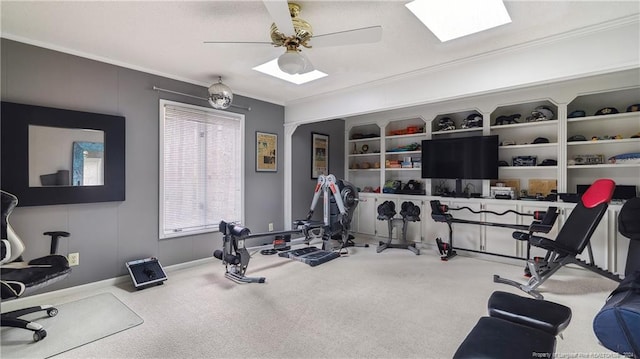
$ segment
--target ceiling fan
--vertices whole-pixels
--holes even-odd
[[[292,75],[308,73],[314,70],[314,66],[301,48],[350,45],[379,42],[382,35],[382,26],[373,26],[337,32],[314,36],[312,26],[306,21],[299,17],[301,6],[297,3],[280,0],[263,0],[267,10],[274,21],[270,29],[271,42],[248,42],[226,41],[205,41],[205,43],[246,43],[269,44],[278,47],[285,47],[285,52],[278,57],[278,67],[284,72]]]

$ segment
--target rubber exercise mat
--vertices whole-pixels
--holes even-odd
[[[54,317],[48,317],[46,312],[35,313],[23,316],[22,318],[35,321],[43,325],[47,333],[47,337],[38,342],[33,342],[31,331],[22,329],[2,327],[1,332],[1,349],[2,358],[47,358],[133,327],[143,323],[143,319],[141,318],[111,293],[104,293],[75,301],[55,306],[60,312]]]
[[[341,257],[339,253],[332,251],[328,251],[319,249],[315,247],[307,247],[303,248],[295,249],[279,253],[279,257],[284,257],[300,261],[309,265],[313,267],[327,262],[336,258]]]

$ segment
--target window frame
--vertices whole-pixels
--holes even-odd
[[[240,156],[241,161],[240,168],[240,202],[240,221],[244,224],[245,216],[245,208],[244,204],[245,192],[245,165],[246,161],[245,152],[245,115],[232,112],[219,110],[170,100],[160,99],[159,102],[159,156],[158,161],[159,165],[158,172],[159,179],[158,198],[158,233],[159,239],[169,239],[197,235],[207,233],[219,232],[218,226],[202,228],[195,230],[183,231],[171,233],[164,233],[164,211],[165,207],[164,200],[165,183],[164,174],[164,166],[165,144],[164,138],[165,130],[165,109],[167,105],[181,107],[198,111],[202,111],[213,115],[239,121],[240,125],[241,140],[240,147],[241,151]]]

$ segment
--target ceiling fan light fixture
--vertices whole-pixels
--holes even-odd
[[[230,107],[233,100],[233,94],[230,88],[226,85],[222,83],[221,75],[218,82],[211,85],[208,89],[209,96],[207,97],[209,103],[213,108],[218,109],[226,109]]]
[[[299,54],[297,50],[288,50],[278,58],[278,67],[284,72],[292,75],[301,73],[306,67],[306,63],[304,57]]]

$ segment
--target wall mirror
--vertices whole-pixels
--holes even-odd
[[[104,131],[88,129],[78,129],[33,125],[29,125],[28,130],[29,155],[28,159],[29,187],[56,186],[81,186],[104,185]]]
[[[121,116],[108,115],[5,102],[2,102],[1,143],[1,181],[2,189],[17,195],[20,206],[119,201],[125,200],[125,119]]]

